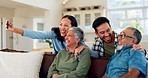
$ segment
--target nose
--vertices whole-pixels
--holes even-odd
[[[65,41],[67,38],[67,36],[65,36]]]
[[[65,27],[63,25],[59,25],[61,26],[59,27],[63,29]]]
[[[109,36],[109,33],[107,32],[104,33],[105,36]]]
[[[118,36],[118,41],[122,40],[122,38]]]
[[[64,28],[64,25],[62,24],[60,24],[60,28]]]

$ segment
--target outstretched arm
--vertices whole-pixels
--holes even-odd
[[[6,25],[7,25],[6,29],[7,27],[8,31],[14,32],[18,34],[23,35],[24,32],[23,29],[18,28],[14,27],[12,23],[9,21],[8,20]]]

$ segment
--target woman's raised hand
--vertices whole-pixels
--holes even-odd
[[[7,21],[6,25],[7,27],[6,28],[10,31],[14,32],[14,28],[13,24],[9,21]]]

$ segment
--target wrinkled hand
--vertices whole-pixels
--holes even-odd
[[[77,57],[82,51],[85,47],[86,46],[80,46],[76,48],[74,52],[75,52],[74,56]]]
[[[14,29],[13,24],[9,21],[7,21],[6,25],[7,27],[6,28],[10,31],[14,31]]]
[[[143,52],[145,52],[145,50],[142,46],[138,44],[134,44],[132,50],[139,50]]]

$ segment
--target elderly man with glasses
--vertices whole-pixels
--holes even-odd
[[[101,78],[146,78],[146,60],[144,52],[138,52],[141,50],[132,50],[132,45],[135,44],[139,44],[141,40],[142,37],[140,31],[135,28],[129,27],[128,27],[122,31],[118,36],[118,41],[117,52],[111,57],[110,61],[107,66],[106,72],[104,76]]]

